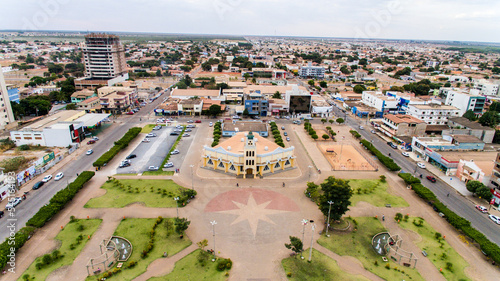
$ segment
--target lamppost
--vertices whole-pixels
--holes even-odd
[[[316,227],[314,223],[312,223],[312,227],[311,242],[309,257],[308,261],[310,262],[312,257],[313,241],[315,227]]]
[[[328,217],[327,221],[326,234],[327,237],[329,237],[328,232],[329,227],[330,223],[330,215],[331,207],[334,202],[333,201],[329,201],[327,202],[329,205]]]
[[[178,208],[178,203],[179,197],[175,197],[174,199],[176,202],[177,217],[178,219],[179,215]]]
[[[191,171],[192,186],[192,190],[194,190],[193,179],[193,169],[194,165],[190,165]]]
[[[216,254],[215,247],[215,226],[217,223],[215,220],[210,222],[213,228],[213,248],[214,246],[213,252],[214,256],[212,261],[215,261],[216,259],[215,252]]]
[[[302,235],[303,234],[302,241],[304,244],[305,234],[305,226],[307,225],[308,221],[309,220],[304,219],[300,222],[303,224],[303,231]],[[304,251],[301,251],[301,258],[303,258],[302,252]]]
[[[311,180],[311,170],[312,166],[310,165],[308,166],[309,170],[309,183]]]

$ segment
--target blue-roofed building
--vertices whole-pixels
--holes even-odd
[[[10,101],[14,102],[19,103],[20,99],[19,93],[19,89],[14,85],[10,84],[7,84],[6,86],[9,98]]]

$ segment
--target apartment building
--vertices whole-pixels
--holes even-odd
[[[448,125],[448,118],[457,117],[461,116],[459,109],[453,106],[447,105],[443,105],[432,103],[428,104],[422,105],[409,105],[407,113],[412,116],[423,121],[429,125]]]
[[[488,81],[483,79],[480,80],[476,81],[475,81],[473,85],[473,90],[472,88],[471,93],[480,95],[489,96],[497,96],[499,92],[499,85]]]
[[[8,125],[15,122],[15,119],[12,110],[6,83],[5,82],[3,74],[3,71],[0,70],[0,129],[5,129],[7,125]]]
[[[97,97],[97,94],[93,91],[85,89],[83,90],[74,92],[71,96],[71,102],[76,104],[77,103],[81,102],[88,99],[92,97]]]
[[[397,115],[387,114],[383,116],[383,121],[381,125],[378,129],[385,134],[390,137],[394,137],[409,136],[407,137],[416,136],[424,136],[425,134],[427,124],[425,122],[410,115],[397,114]]]
[[[477,115],[481,115],[483,111],[486,100],[485,96],[471,94],[447,89],[440,89],[440,93],[445,93],[446,97],[445,104],[448,105],[453,106],[459,109],[459,115],[461,116],[470,109]]]
[[[91,33],[85,36],[85,42],[80,45],[83,53],[83,59],[85,67],[85,76],[92,79],[100,79],[107,80],[118,76],[126,72],[126,68],[125,51],[118,36],[106,34]]]
[[[495,160],[494,161],[494,165],[492,174],[490,180],[490,186],[494,187],[496,189],[500,189],[500,153],[498,153]],[[500,201],[500,198],[498,198],[498,201]]]
[[[312,66],[312,62],[309,62],[307,66],[304,66],[300,67],[299,72],[299,76],[302,78],[312,78],[323,79],[325,76],[325,68],[320,66]]]
[[[384,95],[382,92],[370,91],[364,91],[362,94],[362,103],[370,107],[375,108],[378,112],[397,111],[398,109],[398,102],[397,97]]]

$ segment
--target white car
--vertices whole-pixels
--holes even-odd
[[[169,162],[165,164],[164,167],[165,168],[169,168],[174,167],[174,164],[171,162]]]
[[[86,155],[89,155],[93,154],[93,150],[91,149],[89,149],[86,153]]]
[[[142,142],[150,143],[148,142],[150,142],[150,139],[149,138],[145,138]]]
[[[61,173],[56,174],[55,179],[54,177],[55,181],[57,181],[63,178],[64,176],[63,172],[59,172]]]
[[[156,171],[160,168],[157,166],[149,166],[148,169],[150,171]]]
[[[213,125],[213,123],[211,121],[209,124],[209,127],[212,127]]]
[[[172,151],[171,154],[172,155],[179,154],[180,153],[179,150],[176,149]]]
[[[184,136],[182,137],[189,137],[191,135],[187,133],[186,133],[182,135]]]
[[[149,138],[150,137],[154,137],[158,136],[154,133],[149,133],[145,136]]]
[[[402,155],[406,157],[409,157],[410,156],[408,152],[402,152]]]
[[[376,131],[375,130],[371,130],[372,135],[373,134],[376,134]]]
[[[418,165],[417,166],[420,168],[425,169],[426,167],[426,165],[424,163],[420,162],[416,164]]]
[[[488,217],[497,224],[499,224],[500,226],[500,217],[493,215],[489,215]]]
[[[12,200],[9,200],[9,202],[6,206],[6,209],[9,210],[15,207],[20,203],[21,203],[22,199],[20,197],[16,197]]]
[[[360,131],[361,130],[364,130],[364,127],[363,126],[359,126]]]
[[[51,180],[52,179],[52,175],[49,175],[45,176],[42,180],[42,182],[46,183],[47,182]]]
[[[95,136],[91,138],[94,140],[97,141],[99,140],[99,138]]]

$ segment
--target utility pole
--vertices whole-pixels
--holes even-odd
[[[175,197],[174,199],[176,202],[177,207],[176,205],[177,212],[177,218],[179,218],[178,205],[178,203],[179,197]]]
[[[194,190],[193,177],[193,169],[194,165],[190,165],[191,171],[192,190]]]
[[[303,219],[301,222],[303,226],[303,230],[302,235],[303,233],[302,239],[302,243],[304,243],[305,235],[305,226],[307,225],[308,221],[309,220]],[[302,249],[301,254],[301,258],[303,258],[302,252],[304,251]]]
[[[214,249],[213,250],[213,254],[214,256],[212,261],[215,261],[216,260],[215,241],[215,225],[218,223],[215,220],[210,222],[213,228],[213,245]]]
[[[312,225],[312,228],[311,243],[309,257],[308,261],[310,262],[312,257],[313,241],[315,226],[314,222]]]
[[[329,204],[328,218],[327,220],[326,235],[328,237],[329,237],[328,232],[329,227],[330,223],[330,213],[332,204],[335,204],[333,203],[335,202],[331,201],[326,202]]]

